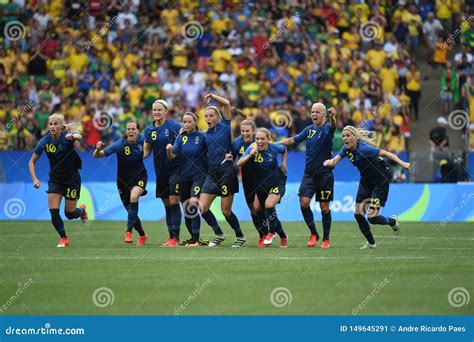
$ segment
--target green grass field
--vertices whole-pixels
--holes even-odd
[[[378,246],[377,250],[359,250],[364,241],[355,223],[333,223],[331,243],[333,248],[326,250],[305,248],[308,235],[303,223],[283,223],[289,238],[289,249],[279,249],[279,239],[269,249],[257,249],[256,244],[257,236],[253,226],[243,223],[243,229],[249,239],[247,245],[239,250],[230,248],[233,238],[228,224],[222,224],[228,238],[220,248],[159,248],[166,235],[164,223],[144,222],[149,238],[148,247],[140,248],[122,243],[123,222],[94,222],[87,228],[79,222],[66,222],[66,228],[73,244],[67,248],[56,248],[57,236],[49,222],[31,221],[3,221],[1,225],[0,246],[0,308],[2,315],[60,315],[65,314],[114,315],[231,315],[236,314],[297,315],[438,315],[461,315],[473,313],[473,301],[456,309],[448,301],[448,294],[454,287],[463,287],[474,296],[474,237],[472,223],[450,223],[444,228],[438,223],[402,223],[402,235],[396,238],[387,227],[373,227]],[[111,290],[106,295],[92,298],[95,291],[103,286]],[[202,223],[203,238],[211,238],[211,229]],[[279,287],[286,288],[278,295]]]

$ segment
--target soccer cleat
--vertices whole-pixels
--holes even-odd
[[[124,237],[124,242],[127,243],[133,243],[132,232],[127,232],[129,231],[125,232]]]
[[[215,239],[211,242],[209,243],[208,247],[215,247],[220,245],[225,239],[225,238],[224,234],[220,235],[216,235]]]
[[[172,239],[173,238],[169,238],[160,246],[164,247],[168,247],[170,242]]]
[[[275,238],[275,234],[270,232],[266,235],[266,236],[263,242],[263,244],[268,246],[272,244]]]
[[[373,249],[377,248],[376,247],[376,243],[372,244],[371,244],[368,242],[367,242],[361,247],[360,248],[361,250],[368,249],[368,248]]]
[[[202,245],[200,241],[194,241],[196,242],[188,241],[185,246],[188,247],[200,247]]]
[[[192,238],[191,237],[187,239],[186,240],[181,242],[180,244],[181,246],[185,246],[189,243],[192,242]]]
[[[258,247],[260,248],[264,248],[268,246],[264,244],[264,240],[265,238],[263,237],[261,238],[259,238],[258,243]]]
[[[391,226],[392,230],[395,235],[399,235],[400,233],[400,223],[398,217],[395,215],[391,215],[391,217],[394,221],[395,219],[395,225]]]
[[[168,240],[167,248],[168,247],[179,247],[179,240],[175,238],[172,238]]]
[[[80,208],[83,209],[83,213],[80,218],[83,223],[89,222],[88,221],[88,216],[86,208],[86,205],[81,203]]]
[[[318,236],[316,235],[311,235],[309,240],[307,244],[307,247],[313,247],[317,244],[318,240]]]
[[[330,248],[330,244],[329,240],[323,240],[323,241],[320,247],[322,249],[326,249]]]
[[[241,237],[238,237],[234,242],[232,246],[232,248],[239,248],[243,246],[246,242],[246,240],[245,236]]]
[[[281,238],[281,248],[287,248],[288,246],[288,239],[287,237],[285,238]]]
[[[139,236],[137,244],[137,246],[144,246],[146,243],[147,239],[148,239],[146,235],[142,236]]]
[[[60,239],[57,245],[58,248],[62,248],[66,247],[70,244],[70,240],[66,237]]]

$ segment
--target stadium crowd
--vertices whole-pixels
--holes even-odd
[[[447,113],[455,108],[474,109],[471,50],[474,43],[474,20],[469,5],[457,0],[405,2],[350,0],[305,2],[287,1],[189,1],[101,0],[78,1],[2,0],[0,4],[0,27],[3,32],[0,51],[0,150],[31,148],[45,131],[47,116],[54,112],[63,113],[68,121],[82,122],[85,149],[90,149],[100,140],[111,143],[123,134],[125,121],[136,119],[142,127],[149,120],[152,102],[164,97],[171,107],[170,113],[178,120],[185,111],[197,112],[203,129],[203,118],[199,113],[203,95],[212,92],[232,100],[234,105],[256,121],[258,127],[269,127],[276,140],[298,133],[311,122],[308,115],[311,104],[319,101],[338,108],[337,139],[345,125],[363,126],[375,132],[379,147],[395,152],[409,150],[410,121],[418,119],[423,79],[418,68],[428,62],[433,69],[439,66],[443,69],[440,89]],[[24,27],[14,32],[9,24],[20,21]],[[343,140],[335,139],[334,149],[338,151]]]

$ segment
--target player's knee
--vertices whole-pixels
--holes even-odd
[[[130,196],[130,202],[138,202],[140,196],[136,193],[134,193],[132,192]]]
[[[310,203],[307,201],[300,201],[301,210],[302,209],[308,209],[310,207]]]
[[[222,208],[222,214],[226,217],[227,217],[231,216],[232,212],[231,208]]]
[[[323,205],[320,205],[322,215],[323,214],[328,214],[330,211],[329,205],[327,204]]]
[[[67,219],[71,220],[75,218],[76,218],[75,214],[76,213],[72,212],[65,211],[65,215]]]

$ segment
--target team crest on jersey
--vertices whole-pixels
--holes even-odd
[[[272,155],[270,154],[268,158],[268,159],[270,163],[273,159]]]
[[[195,144],[199,144],[199,138],[197,135],[195,139]]]
[[[169,130],[167,129],[166,128],[164,133],[166,137],[169,137]]]

